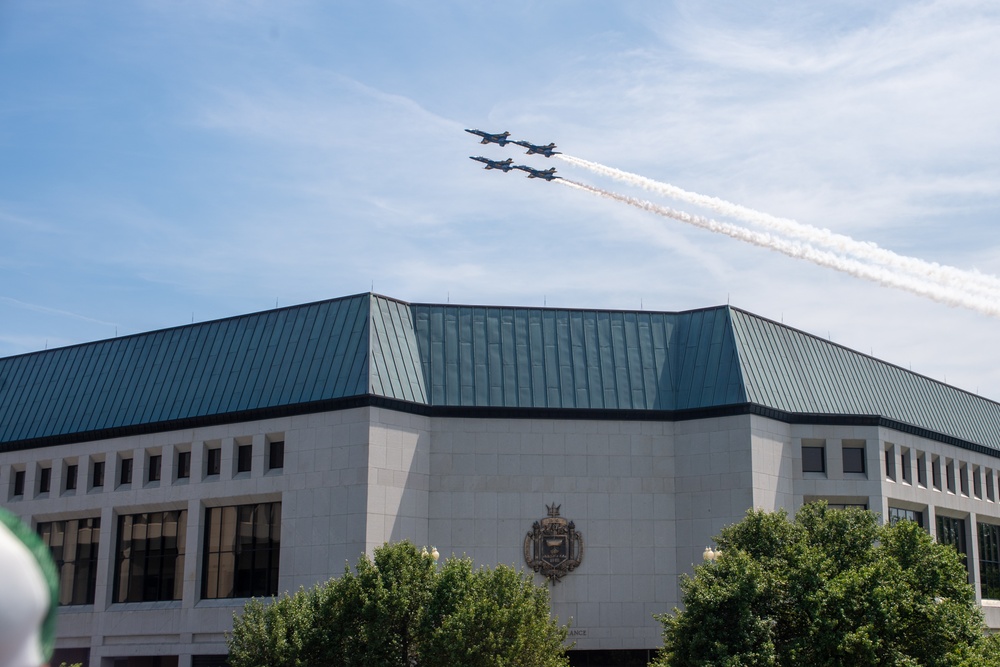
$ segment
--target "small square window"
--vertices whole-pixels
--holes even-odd
[[[92,488],[101,488],[104,484],[105,462],[103,461],[94,461],[92,469]]]
[[[237,472],[248,472],[251,470],[252,460],[252,444],[247,444],[245,445],[239,445],[237,449]]]
[[[817,472],[821,473],[825,472],[825,447],[807,446],[802,446],[802,468],[803,472]]]
[[[269,450],[268,469],[270,470],[283,468],[284,449],[285,444],[284,441],[271,441],[269,444]]]
[[[24,470],[18,470],[14,472],[13,487],[13,496],[24,496],[25,480],[26,474]]]
[[[67,466],[66,472],[65,489],[68,490],[74,490],[77,488],[78,466],[77,464]]]
[[[206,475],[219,475],[221,471],[221,448],[212,448],[207,450],[206,469]]]
[[[177,479],[185,479],[190,477],[191,451],[179,451],[177,455]]]
[[[844,447],[842,451],[843,453],[843,471],[846,473],[866,473],[865,462],[865,449],[862,447]]]
[[[39,480],[39,493],[47,493],[50,491],[51,483],[51,467],[44,467],[40,469]]]
[[[121,465],[120,470],[120,485],[124,485],[131,484],[132,480],[133,464],[133,458],[123,458],[120,462]]]
[[[155,482],[160,480],[161,476],[161,469],[162,455],[150,455],[148,460],[147,482]]]

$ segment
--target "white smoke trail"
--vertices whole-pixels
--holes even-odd
[[[676,199],[704,207],[724,215],[731,216],[767,229],[851,256],[879,264],[964,291],[973,291],[1000,299],[1000,278],[985,274],[900,255],[870,242],[859,241],[847,236],[785,218],[777,217],[717,198],[690,192],[669,184],[656,181],[642,176],[571,156],[559,154],[559,158],[569,163],[632,185]]]
[[[791,257],[802,259],[886,286],[901,289],[948,305],[968,308],[990,316],[1000,317],[1000,302],[995,301],[913,276],[896,273],[883,266],[867,264],[816,248],[808,244],[782,239],[766,233],[664,207],[650,202],[619,194],[567,179],[562,178],[553,181],[567,186],[590,192],[599,196],[633,206],[649,212],[728,236],[748,243],[780,252]]]

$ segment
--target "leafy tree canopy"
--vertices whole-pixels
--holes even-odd
[[[474,569],[469,558],[449,558],[441,567],[407,541],[377,548],[372,559],[362,555],[353,572],[348,566],[340,578],[269,601],[252,599],[234,619],[233,633],[228,639],[232,667],[312,667],[322,665],[342,665],[346,667],[412,667],[419,664],[440,667],[564,667],[568,664],[563,643],[568,630],[550,617],[548,590],[534,584],[530,577],[508,566]]]
[[[748,511],[743,521],[725,528],[717,539],[722,554],[714,561],[695,566],[695,575],[681,580],[684,609],[657,617],[663,625],[664,648],[654,665],[658,667],[706,666],[729,667],[758,665],[775,667],[954,666],[975,667],[1000,664],[1000,641],[987,636],[983,618],[959,554],[950,546],[939,544],[914,522],[904,521],[880,527],[876,513],[858,509],[832,510],[823,503],[806,504],[791,521],[785,512]]]

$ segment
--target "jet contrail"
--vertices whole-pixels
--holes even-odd
[[[870,242],[858,241],[850,237],[789,219],[777,217],[717,198],[686,191],[678,187],[614,168],[558,153],[557,158],[597,173],[676,199],[704,207],[725,215],[734,217],[770,230],[845,254],[907,272],[920,278],[965,291],[973,290],[1000,299],[1000,279],[994,276],[900,255]]]
[[[606,198],[627,204],[661,216],[667,217],[762,247],[774,250],[795,258],[802,259],[886,286],[905,290],[953,306],[965,307],[990,316],[1000,317],[1000,302],[911,275],[902,275],[882,266],[867,264],[816,248],[808,244],[783,239],[770,234],[687,213],[563,178],[553,181]]]

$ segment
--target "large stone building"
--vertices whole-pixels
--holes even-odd
[[[385,541],[406,539],[485,564],[524,564],[536,549],[528,535],[555,507],[583,539],[561,543],[557,561],[580,556],[580,564],[550,587],[554,613],[572,624],[576,665],[642,664],[661,641],[654,615],[678,605],[678,576],[691,570],[720,528],[741,518],[748,507],[795,509],[809,499],[869,507],[891,518],[912,518],[963,552],[992,628],[1000,623],[1000,504],[1000,405],[796,330],[728,306],[673,313],[410,304],[371,293],[0,359],[0,502],[29,521],[51,545],[63,571],[57,659],[104,667],[214,665],[226,651],[224,634],[247,597],[277,594],[326,579]]]

